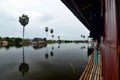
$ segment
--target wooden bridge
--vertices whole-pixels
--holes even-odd
[[[85,69],[79,80],[102,80],[102,66],[101,55],[99,51],[95,50],[92,54],[89,59],[88,64]]]

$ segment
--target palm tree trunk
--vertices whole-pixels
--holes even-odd
[[[46,41],[48,37],[48,36],[46,31]]]
[[[25,63],[25,59],[24,50],[24,45],[23,47],[23,63]]]
[[[23,47],[24,45],[24,33],[25,27],[23,25]]]
[[[51,35],[51,41],[52,39],[52,33]]]

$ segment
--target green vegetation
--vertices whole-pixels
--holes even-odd
[[[11,46],[22,47],[22,45],[23,39],[19,37],[14,38],[16,37],[6,37],[2,38],[1,36],[0,41],[0,47],[1,45],[2,47],[4,42],[7,44],[5,45],[4,46],[6,46],[6,48],[9,48]],[[27,46],[31,44],[29,39],[25,39],[24,41],[24,45]]]

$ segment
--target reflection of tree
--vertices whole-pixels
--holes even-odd
[[[54,55],[53,51],[50,52],[51,57],[55,56]]]
[[[58,48],[60,48],[60,42],[58,45]]]
[[[10,45],[8,45],[7,44],[6,49],[9,49],[10,47]]]
[[[58,48],[60,48],[60,45],[58,45]]]
[[[54,47],[52,45],[52,50],[54,50]]]
[[[50,55],[52,58],[54,55],[54,51],[53,53],[54,47],[52,45]],[[49,57],[48,50],[46,46],[46,51],[45,58],[48,59]]]
[[[19,67],[19,71],[23,73],[22,74],[24,77],[26,72],[27,74],[29,70],[29,65],[25,63],[21,63]]]
[[[49,56],[48,53],[48,47],[46,45],[46,52],[45,57],[47,60]]]
[[[19,68],[19,72],[22,72],[22,74],[24,77],[26,72],[27,74],[29,70],[29,65],[26,63],[25,62],[24,49],[24,45],[23,47],[23,63],[20,64]]]
[[[48,59],[49,56],[47,52],[45,55],[46,60],[47,59]]]
[[[23,46],[20,44],[16,44],[15,47],[17,48],[21,48]]]
[[[85,49],[85,46],[82,46],[81,49]]]
[[[7,44],[9,45],[5,46],[6,49],[10,49],[10,47],[22,48],[21,47],[23,46],[21,44],[17,44],[13,45],[11,44]],[[3,47],[2,45],[1,47]]]
[[[52,49],[50,53],[51,57],[55,56],[54,55],[53,50],[54,50],[54,46],[52,46]]]

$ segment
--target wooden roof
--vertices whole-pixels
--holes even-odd
[[[90,26],[90,20],[93,6],[92,0],[62,0],[62,1],[73,13],[86,27],[87,29],[91,31]]]

